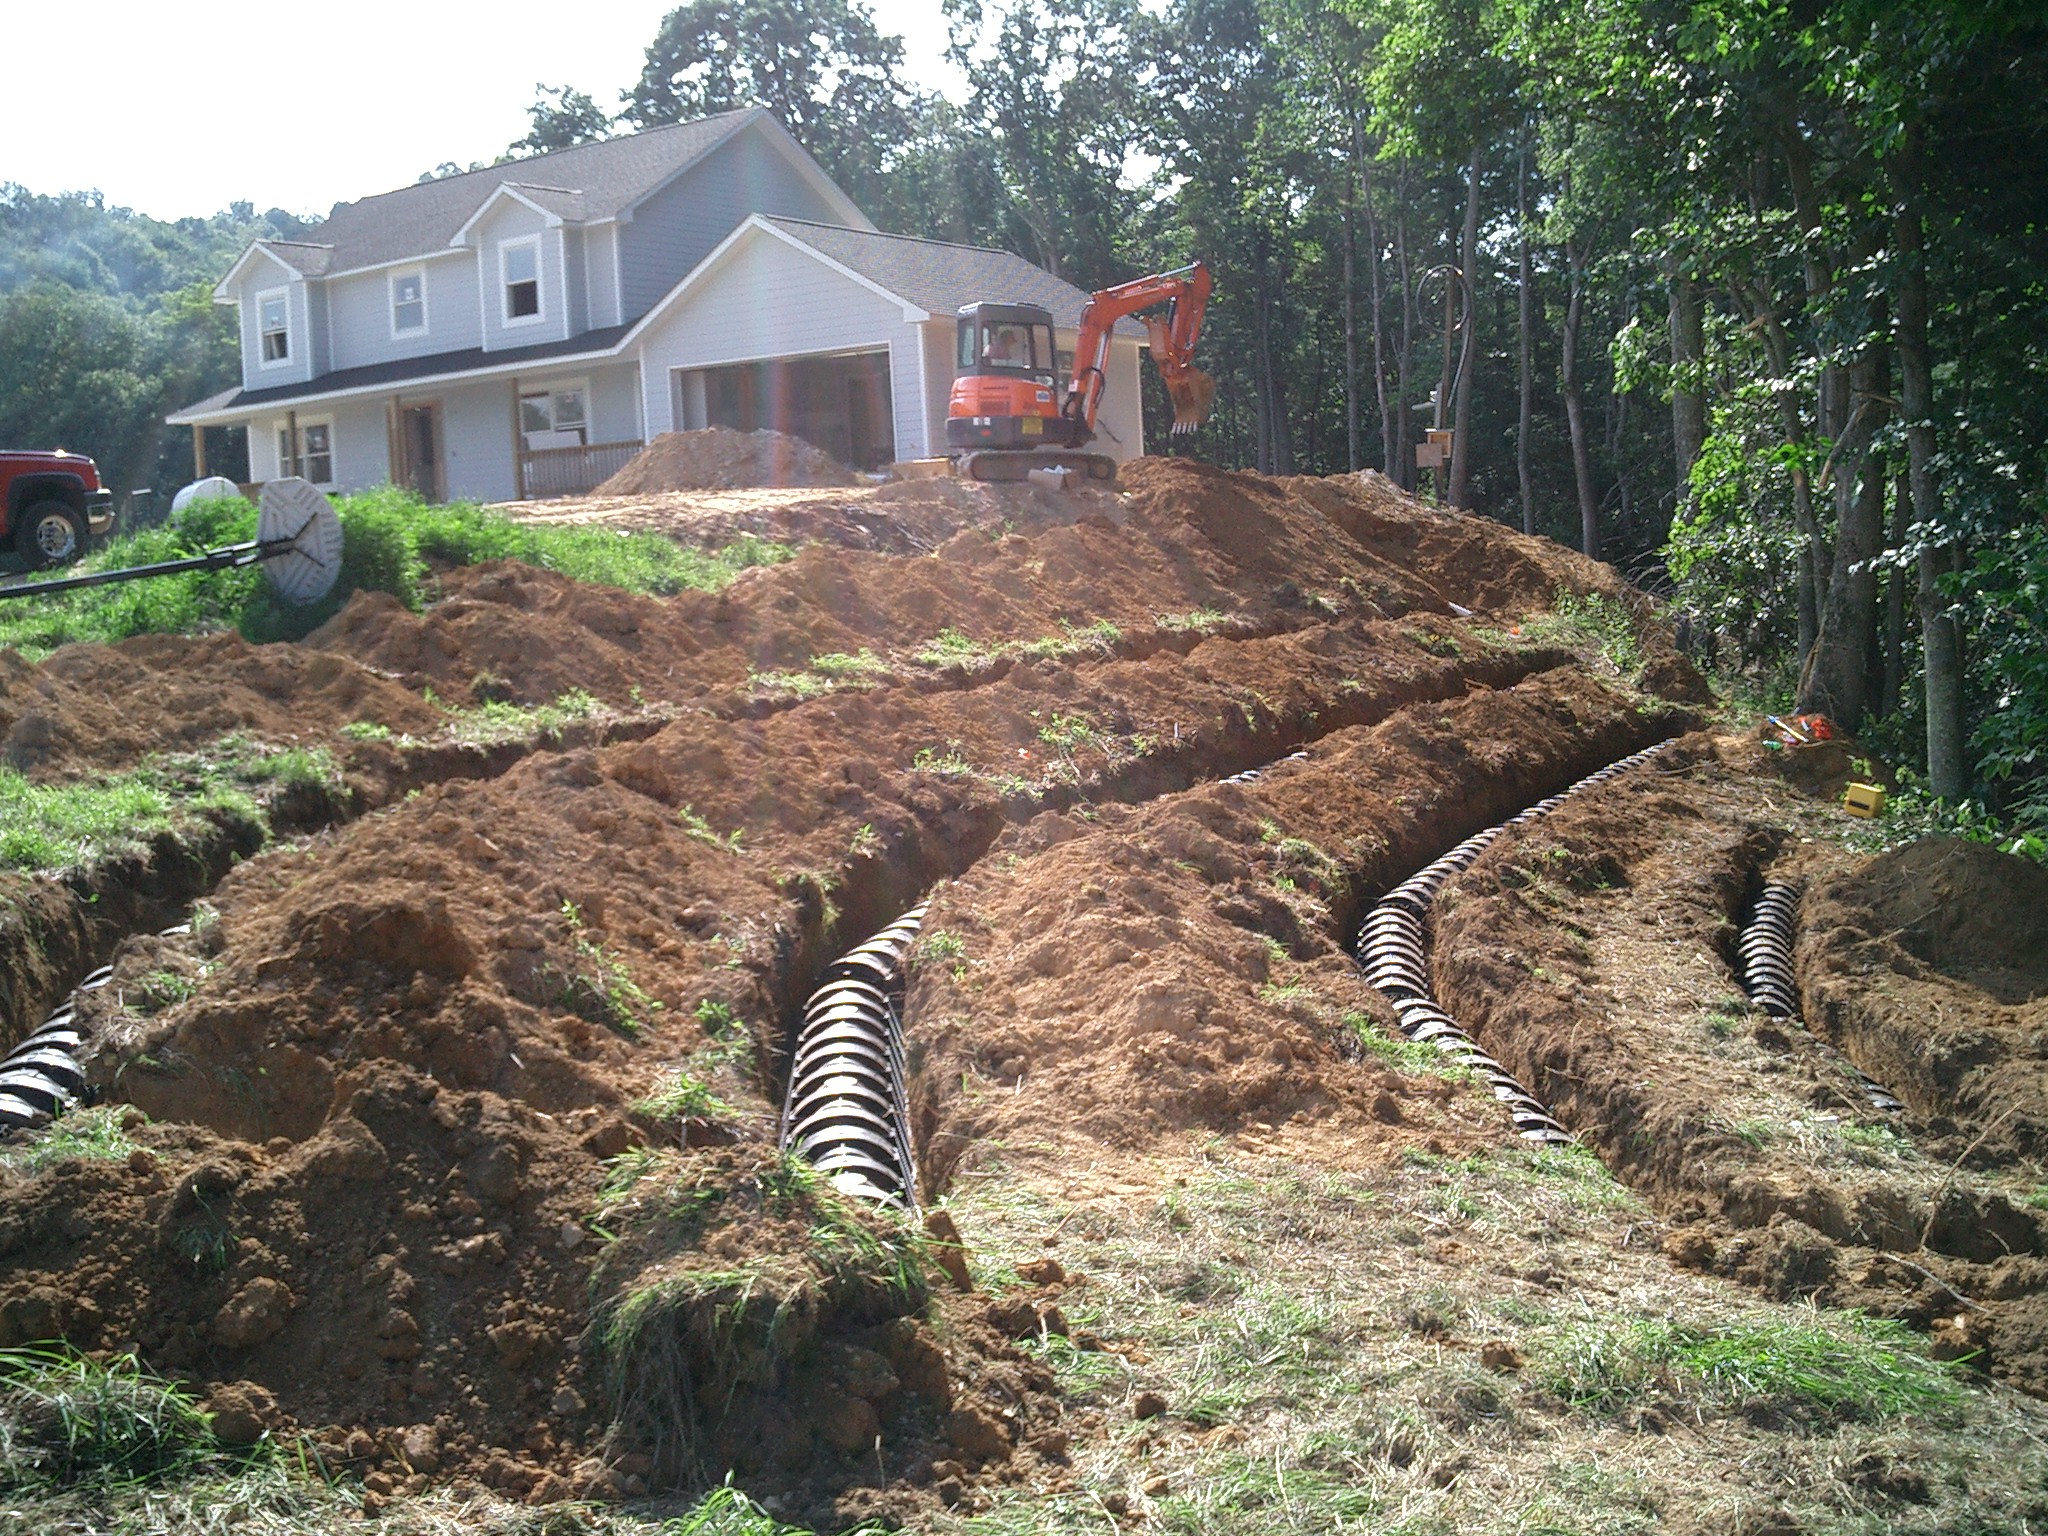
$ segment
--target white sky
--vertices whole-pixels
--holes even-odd
[[[526,132],[536,81],[582,89],[609,111],[638,76],[646,49],[671,4],[660,0],[577,0],[571,3],[350,0],[340,5],[249,8],[76,0],[8,7],[9,102],[0,116],[0,177],[42,194],[98,188],[110,202],[165,219],[214,213],[236,200],[322,217],[333,204],[407,185],[440,162],[489,161]],[[958,74],[943,59],[947,26],[938,0],[869,0],[881,30],[904,37],[910,84],[959,96]],[[61,67],[21,68],[37,59],[64,62]]]

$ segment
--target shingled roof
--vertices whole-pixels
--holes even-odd
[[[1077,327],[1090,294],[1011,252],[871,231],[861,231],[783,217],[764,218],[820,254],[856,272],[900,298],[936,316],[952,316],[961,306],[980,301],[1033,304],[1046,308],[1060,327]],[[1143,337],[1144,328],[1130,321],[1119,322],[1117,335]]]
[[[437,253],[501,186],[511,185],[527,198],[567,217],[594,222],[614,217],[687,167],[755,117],[773,118],[761,108],[750,108],[530,157],[418,184],[336,206],[324,223],[304,236],[301,245],[327,248],[325,272],[341,272]],[[281,241],[263,244],[298,265]]]

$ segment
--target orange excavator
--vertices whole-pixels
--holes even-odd
[[[979,302],[958,310],[957,375],[949,403],[946,440],[958,474],[984,481],[1024,481],[1036,470],[1113,482],[1116,460],[1084,450],[1094,439],[1115,321],[1164,304],[1165,315],[1146,317],[1151,351],[1174,404],[1173,434],[1192,432],[1208,417],[1216,382],[1192,363],[1212,286],[1208,268],[1198,262],[1176,271],[1148,276],[1094,293],[1082,314],[1070,376],[1062,397],[1055,397],[1054,328],[1050,311],[1035,305]]]

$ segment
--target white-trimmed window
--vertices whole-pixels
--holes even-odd
[[[259,293],[256,297],[259,338],[259,356],[263,365],[268,366],[290,361],[288,291],[280,288]]]
[[[588,443],[587,380],[575,380],[541,389],[522,391],[520,399],[520,428],[522,440],[528,450],[555,447],[583,446]]]
[[[277,426],[279,473],[281,477],[297,474],[318,487],[334,484],[333,461],[333,426],[329,419],[300,419],[297,424],[298,439],[295,466],[291,424],[287,421]]]
[[[540,276],[540,241],[538,235],[503,241],[499,247],[504,323],[508,325],[537,322],[543,318]]]
[[[423,332],[427,329],[427,311],[423,268],[396,269],[390,276],[391,329],[393,337]]]

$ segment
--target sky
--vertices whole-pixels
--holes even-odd
[[[591,0],[543,5],[517,0],[491,5],[433,0],[352,0],[344,6],[228,8],[75,0],[10,7],[6,30],[11,61],[8,108],[0,117],[0,179],[46,194],[98,189],[110,203],[166,219],[217,212],[237,200],[322,217],[333,204],[405,186],[441,162],[490,161],[526,132],[536,83],[574,86],[610,110],[638,76],[646,48],[674,0]],[[905,38],[907,83],[959,96],[959,75],[942,58],[947,31],[939,0],[869,0],[881,30]],[[66,61],[63,67],[21,68],[33,59]]]

